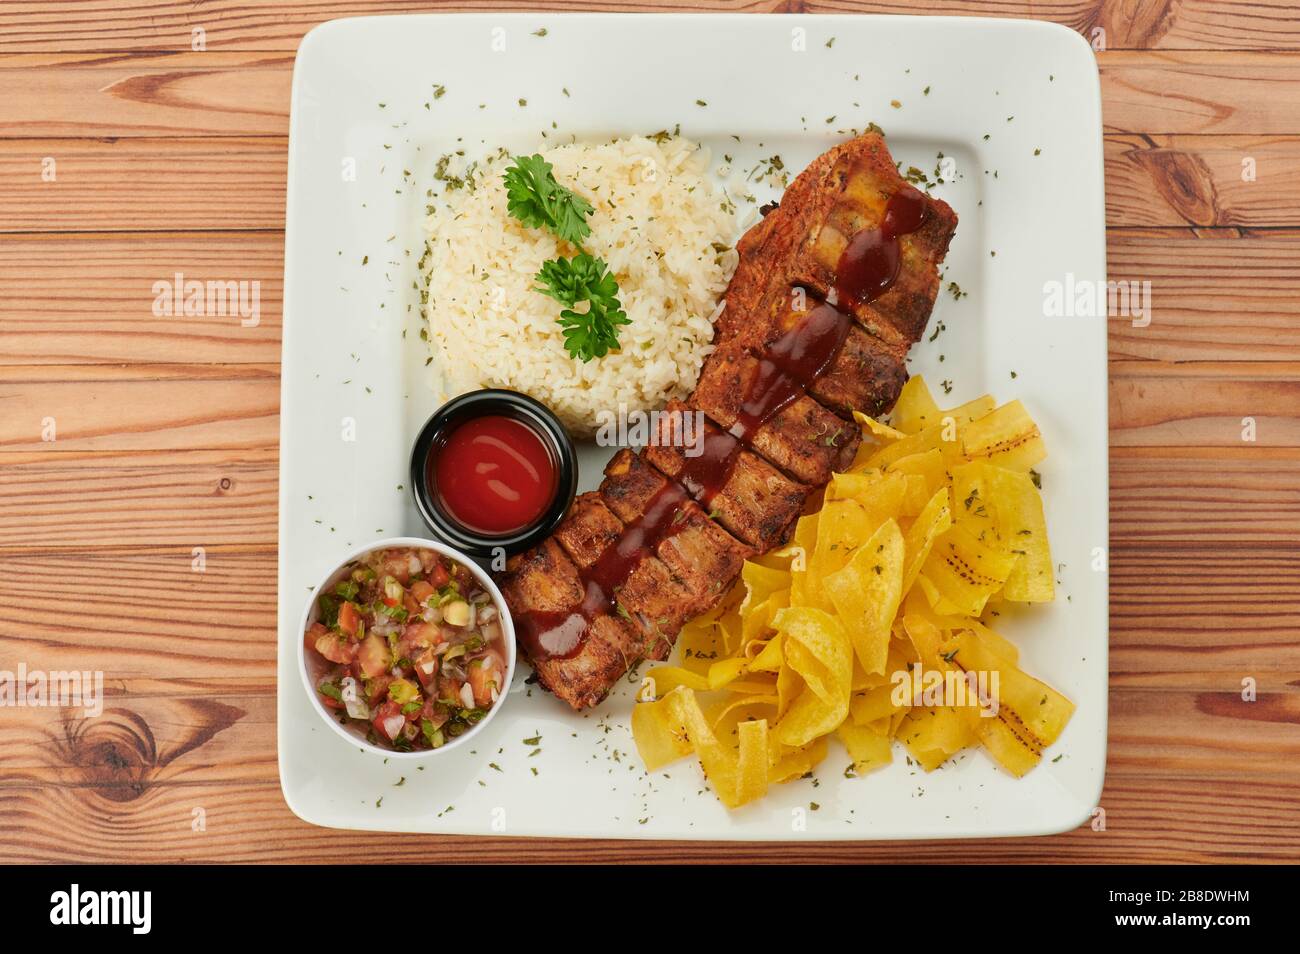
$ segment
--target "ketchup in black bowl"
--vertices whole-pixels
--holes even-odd
[[[553,453],[540,435],[529,425],[507,415],[474,416],[454,427],[427,458],[428,479],[445,514],[473,531],[489,535],[507,534],[530,526],[541,517],[554,498],[559,475]]]
[[[577,470],[573,444],[561,424],[544,405],[516,391],[485,389],[464,394],[435,411],[416,439],[411,462],[411,477],[416,503],[426,523],[446,542],[480,557],[520,552],[547,535],[566,513],[576,490]]]

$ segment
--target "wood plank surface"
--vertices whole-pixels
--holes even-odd
[[[80,709],[19,708],[10,718],[0,748],[7,772],[0,784],[0,795],[33,785],[57,784],[95,787],[203,785],[278,781],[274,728],[276,713],[273,692],[242,693],[219,687],[208,693],[132,693],[126,706],[116,691],[123,677],[106,672],[103,712],[89,719]],[[1110,712],[1132,728],[1113,733],[1107,775],[1134,787],[1149,783],[1152,776],[1220,781],[1259,780],[1300,786],[1300,745],[1293,728],[1300,716],[1300,701],[1284,684],[1298,673],[1258,673],[1258,699],[1242,702],[1239,676],[1216,673],[1179,673],[1179,686],[1114,688]],[[1280,765],[1261,756],[1280,756]]]
[[[1111,441],[1113,446],[1209,446],[1233,448],[1249,454],[1253,446],[1290,447],[1300,446],[1300,365],[1283,362],[1254,363],[1200,362],[1193,364],[1111,361]]]
[[[343,860],[368,847],[372,836],[312,828],[292,816],[279,789],[275,729],[279,356],[287,121],[293,53],[306,29],[334,17],[428,9],[408,0],[294,0],[281,4],[116,0],[68,5],[12,0],[0,6],[0,593],[0,665],[103,670],[106,714],[91,721],[60,709],[0,709],[0,861],[302,861]],[[726,0],[710,8],[735,12],[896,12],[1041,17],[1078,31],[1101,49],[1110,278],[1151,283],[1152,322],[1109,321],[1111,694],[1105,830],[981,844],[988,862],[1300,861],[1300,96],[1300,13],[1289,0],[994,2],[990,0]],[[952,843],[735,845],[504,839],[472,841],[475,854],[497,861],[946,861]],[[155,316],[153,285],[179,271],[190,277],[259,282],[259,321]],[[406,861],[458,856],[472,840],[423,836],[389,841],[390,855]],[[704,10],[691,0],[631,0],[619,10]],[[439,9],[526,9],[510,1],[439,5]],[[563,10],[603,9],[603,3],[558,2]],[[1257,701],[1241,701],[1245,679],[1257,684]]]
[[[6,138],[159,137],[286,135],[293,59],[291,54],[210,52],[165,54],[0,54],[0,121]],[[1106,133],[1139,133],[1155,136],[1201,134],[1259,136],[1300,136],[1300,102],[1291,94],[1300,78],[1300,51],[1230,53],[1191,51],[1152,52],[1110,51],[1098,53],[1103,97],[1103,119]]]
[[[155,546],[146,551],[64,548],[56,552],[0,551],[0,582],[11,596],[12,614],[0,620],[0,642],[35,668],[49,670],[88,668],[109,673],[110,689],[126,702],[151,695],[184,695],[217,692],[274,693],[276,560],[273,537],[263,550],[212,542],[212,533],[197,530],[185,535],[204,544]],[[1259,541],[1249,532],[1250,545],[1229,547],[1199,541],[1155,542],[1135,533],[1113,541],[1110,557],[1112,673],[1118,684],[1139,688],[1158,675],[1153,685],[1165,691],[1239,688],[1241,675],[1274,675],[1270,690],[1285,693],[1292,684],[1300,639],[1300,557],[1283,542]],[[98,619],[108,620],[114,636],[104,637],[105,626],[70,614],[41,597],[41,581],[75,575],[84,583],[83,605]],[[202,545],[206,569],[195,571],[194,547]],[[176,598],[184,598],[187,613],[175,613]],[[1217,583],[1211,587],[1200,582],[1213,572]],[[179,660],[184,660],[184,676],[176,675]],[[1239,638],[1225,643],[1225,631]]]
[[[272,547],[275,543],[278,467],[273,447],[241,451],[103,452],[49,454],[43,451],[0,455],[0,556],[9,551],[51,553],[102,548],[130,551],[151,547]],[[1300,499],[1294,492],[1300,477],[1300,449],[1260,447],[1244,444],[1206,447],[1154,448],[1190,452],[1161,459],[1137,445],[1115,448],[1111,469],[1111,543],[1142,543],[1171,548],[1197,544],[1216,547],[1246,535],[1248,547],[1293,545],[1300,530]],[[1141,451],[1140,456],[1120,456],[1120,451]]]
[[[1139,358],[1167,362],[1225,359],[1236,361],[1294,361],[1300,354],[1300,231],[1289,228],[1254,230],[1228,228],[1173,230],[1139,229],[1111,230],[1108,234],[1108,274],[1111,279],[1151,283],[1151,322],[1142,328],[1117,317],[1108,325],[1111,358]]]
[[[1108,225],[1114,227],[1187,226],[1300,226],[1300,137],[1288,136],[1113,134],[1105,138]]]
[[[187,227],[205,230],[282,230],[284,222],[287,141],[282,138],[231,137],[215,139],[162,139],[132,138],[0,139],[0,233],[47,232],[175,231]],[[55,179],[50,182],[41,176],[46,160],[53,160]]]
[[[279,380],[277,367],[254,365],[62,365],[0,366],[0,400],[7,412],[0,420],[0,449],[21,450],[46,449],[55,452],[70,449],[146,451],[190,446],[237,450],[274,445],[278,437]]]
[[[0,857],[49,862],[71,861],[117,863],[128,857],[156,862],[315,863],[356,855],[373,848],[373,834],[327,830],[305,825],[290,814],[277,783],[223,783],[154,786],[130,781],[123,785],[31,785],[0,788]],[[1085,862],[1094,863],[1287,862],[1300,853],[1294,806],[1300,795],[1300,785],[1278,781],[1213,780],[1163,777],[1148,770],[1142,779],[1112,779],[1104,796],[1105,831],[1086,828],[1054,837],[981,841],[981,857],[1005,863]],[[582,841],[573,840],[407,836],[385,845],[385,857],[393,861],[419,862],[463,858],[469,848],[486,862],[510,862],[618,864],[635,860],[652,863],[754,864],[778,859],[784,863],[950,862],[969,855],[971,842],[925,841],[875,844],[795,842],[777,848],[753,843]],[[194,810],[202,809],[205,831],[193,830]],[[86,770],[92,780],[99,778],[93,765]]]
[[[24,460],[5,453],[0,481],[0,551],[83,553],[100,549],[115,551],[145,548],[189,549],[195,547],[273,547],[276,541],[278,466],[273,443],[260,448],[238,450],[106,453],[35,452]]]
[[[278,230],[283,228],[286,138],[254,137],[0,139],[0,233],[184,231],[200,222],[205,230]],[[1144,136],[1114,133],[1105,138],[1108,224],[1113,228],[1236,227],[1254,229],[1300,226],[1300,136]],[[56,181],[45,181],[40,173],[45,162],[53,159]],[[1254,181],[1243,181],[1243,160],[1254,160]],[[130,192],[113,191],[123,179],[133,183]],[[206,184],[201,194],[192,187],[197,178]]]
[[[189,51],[194,47],[194,27],[200,27],[208,50],[294,50],[303,33],[322,21],[349,16],[430,12],[434,7],[418,0],[301,0],[285,3],[209,2],[198,5],[129,0],[96,5],[71,22],[42,0],[9,0],[0,10],[0,51],[137,50]],[[1091,38],[1101,28],[1107,49],[1265,50],[1297,47],[1300,35],[1289,0],[1197,0],[1134,2],[1130,0],[1049,0],[1024,4],[982,0],[891,0],[723,0],[706,7],[719,12],[930,14],[1001,17],[1030,17],[1060,23]],[[528,11],[540,7],[568,11],[611,10],[611,5],[593,0],[575,0],[538,5],[510,0],[471,3],[439,2],[437,11]],[[618,5],[619,12],[692,12],[706,6],[688,0],[636,1]]]
[[[0,320],[5,324],[0,340],[0,360],[9,365],[111,363],[274,364],[279,362],[283,264],[283,232],[125,232],[115,235],[70,232],[15,234],[0,242]],[[256,282],[259,290],[256,323],[235,313],[219,317],[154,314],[155,282],[172,283],[178,273],[190,279]]]

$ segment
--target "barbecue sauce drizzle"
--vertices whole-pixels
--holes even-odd
[[[901,267],[900,236],[917,231],[924,221],[926,210],[924,194],[911,186],[905,186],[889,199],[880,226],[874,229],[863,229],[853,236],[838,261],[836,271],[836,299],[848,306],[867,304],[886,292],[895,283]]]
[[[687,458],[677,478],[704,509],[710,508],[713,500],[729,480],[740,450],[749,448],[754,434],[768,421],[806,392],[807,388],[831,366],[838,355],[849,332],[850,319],[833,306],[822,303],[808,313],[801,323],[772,342],[759,362],[757,372],[749,383],[735,421],[727,430],[707,433],[701,455]]]
[[[822,302],[802,322],[768,344],[746,389],[735,422],[725,430],[706,433],[701,455],[687,458],[682,471],[655,494],[637,519],[626,525],[620,535],[605,548],[594,563],[578,571],[585,595],[578,606],[562,611],[528,611],[515,620],[518,637],[534,662],[573,656],[580,650],[591,624],[602,614],[627,612],[618,605],[618,593],[645,553],[654,551],[684,525],[680,509],[693,498],[706,509],[729,480],[741,448],[749,448],[754,434],[766,423],[801,396],[834,363],[849,333],[852,320],[837,308]],[[889,199],[879,228],[861,230],[852,237],[836,265],[836,300],[851,305],[868,304],[892,287],[901,269],[900,236],[917,231],[926,219],[925,194],[907,185]]]
[[[668,480],[651,499],[640,516],[625,527],[618,537],[604,548],[595,562],[578,572],[585,594],[578,606],[560,611],[534,611],[521,614],[515,621],[517,635],[534,662],[572,656],[580,649],[591,623],[603,613],[619,612],[618,593],[646,551],[654,552],[660,544],[675,534],[686,522],[677,515],[690,498],[680,485]]]

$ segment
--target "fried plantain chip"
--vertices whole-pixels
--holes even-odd
[[[894,428],[905,434],[916,434],[926,427],[939,422],[942,413],[933,398],[922,376],[918,375],[909,378],[902,389],[891,414],[891,422]]]
[[[981,542],[1001,548],[1017,558],[1000,595],[1005,599],[1021,602],[1048,602],[1054,598],[1053,566],[1040,493],[1027,473],[1009,470],[980,461],[954,467],[952,473],[954,498],[958,501],[955,518],[957,524],[968,528]]]
[[[959,524],[953,526],[936,539],[922,567],[921,576],[927,596],[938,613],[978,618],[983,611],[988,599],[1003,588],[1017,559],[1011,552],[984,545],[963,526]]]
[[[849,634],[859,663],[866,674],[883,674],[888,655],[891,627],[901,599],[905,557],[905,542],[896,522],[890,518],[858,549],[841,569],[824,577],[824,588]]]
[[[857,725],[847,721],[837,729],[837,736],[844,745],[850,756],[854,773],[861,776],[889,764],[892,760],[892,741],[888,734],[888,725],[886,721],[884,733],[873,727]]]
[[[975,629],[964,629],[951,634],[942,646],[943,653],[964,672],[997,673],[997,717],[981,720],[981,740],[997,760],[1013,774],[1021,775],[1040,760],[1043,750],[1058,739],[1074,710],[1074,704],[1050,686],[1026,674],[999,653]]]
[[[1038,428],[1019,400],[1010,402],[975,420],[961,428],[962,452],[968,460],[984,460],[1008,469],[1027,471],[1046,457],[1046,448]]]
[[[952,523],[948,490],[946,486],[937,491],[905,533],[906,562],[902,589],[905,593],[910,589],[929,555],[935,540],[950,528]]]
[[[938,407],[922,378],[907,382],[889,425],[855,414],[865,434],[857,458],[847,472],[832,475],[817,509],[799,518],[788,546],[745,562],[737,584],[717,608],[685,625],[680,636],[681,664],[652,668],[646,675],[659,700],[636,705],[631,723],[639,752],[650,771],[694,753],[722,804],[733,808],[762,797],[769,785],[805,776],[826,757],[831,735],[845,747],[855,776],[889,765],[893,740],[902,742],[914,762],[930,772],[967,747],[980,744],[998,764],[1017,777],[1032,769],[1063,730],[1074,709],[1064,696],[1018,669],[1018,648],[982,621],[1007,602],[1044,602],[1054,598],[1053,567],[1041,497],[1028,471],[1045,454],[1040,433],[1018,401],[998,407],[989,395],[947,410]]]
[[[838,619],[826,612],[811,607],[792,607],[780,612],[773,623],[784,636],[784,654],[788,666],[802,678],[803,689],[773,729],[776,740],[784,745],[801,746],[820,736],[833,732],[847,717],[851,683],[853,651],[847,634]]]

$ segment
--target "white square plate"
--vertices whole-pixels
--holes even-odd
[[[298,53],[293,86],[287,214],[281,454],[278,756],[285,799],[299,816],[318,825],[396,831],[565,836],[727,839],[862,839],[1022,835],[1060,831],[1082,823],[1097,803],[1104,772],[1107,710],[1107,576],[1092,568],[1107,545],[1107,392],[1105,320],[1045,318],[1044,283],[1104,279],[1105,255],[1099,83],[1088,44],[1065,28],[1025,21],[909,17],[481,14],[366,18],[330,22],[308,33]],[[1040,469],[1060,585],[1057,602],[1000,621],[1022,648],[1025,669],[1070,695],[1078,712],[1044,764],[1017,782],[975,750],[927,776],[897,752],[891,767],[859,780],[842,777],[848,756],[835,747],[814,778],[776,787],[763,802],[729,813],[707,790],[698,767],[687,761],[647,777],[629,735],[630,686],[625,685],[594,712],[578,715],[518,677],[504,708],[473,748],[429,760],[423,771],[362,753],[320,724],[297,675],[298,620],[310,586],[351,547],[385,536],[427,534],[405,490],[410,440],[438,403],[421,341],[417,284],[425,199],[437,157],[463,147],[470,156],[503,146],[532,152],[548,136],[590,138],[673,129],[735,159],[732,193],[743,192],[743,170],[776,153],[792,172],[872,120],[885,129],[895,159],[933,174],[943,153],[947,181],[933,190],[957,210],[961,222],[944,271],[968,296],[942,294],[929,327],[947,329],[914,348],[910,370],[950,384],[953,404],[989,390],[1002,399],[1021,398],[1042,427],[1051,455]],[[582,491],[596,485],[607,452],[584,452]]]

